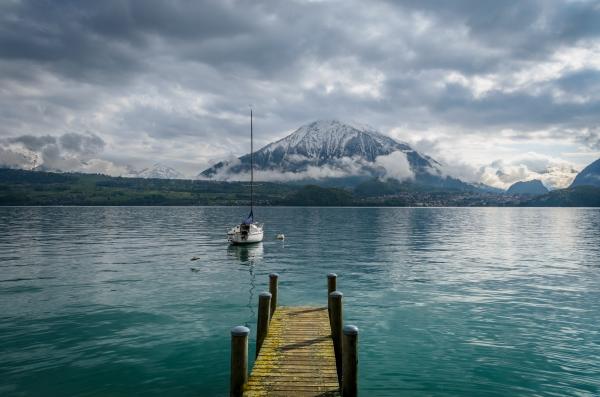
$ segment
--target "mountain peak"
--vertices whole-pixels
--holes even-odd
[[[374,128],[367,124],[352,121],[350,122],[345,122],[335,119],[320,119],[305,124],[301,126],[290,135],[306,134],[321,135],[331,135],[348,134],[365,133],[382,137],[386,137]]]
[[[367,124],[353,121],[343,122],[337,119],[320,119],[305,124],[300,126],[298,130],[306,129],[310,129],[314,131],[323,131],[327,133],[330,133],[338,129],[354,129],[354,130],[372,133],[379,135],[382,135],[376,129]]]
[[[257,152],[256,156],[260,157],[262,153],[275,153],[283,158],[297,158],[302,157],[312,160],[316,160],[316,165],[320,165],[333,158],[353,157],[357,156],[372,162],[378,155],[387,154],[397,150],[408,151],[412,150],[408,145],[396,141],[389,137],[382,134],[373,128],[363,124],[342,122],[334,119],[314,121],[303,125],[289,135],[282,139],[266,146]]]
[[[578,174],[573,182],[570,187],[573,187],[587,185],[593,186],[600,187],[600,159],[599,159],[589,165]]]
[[[184,179],[184,176],[178,171],[171,167],[165,165],[159,162],[157,162],[150,167],[142,169],[142,170],[134,174],[135,177],[153,179]]]
[[[507,194],[516,195],[539,195],[548,193],[548,189],[544,186],[541,180],[535,179],[534,180],[524,181],[519,181],[510,186],[508,190],[507,189]]]

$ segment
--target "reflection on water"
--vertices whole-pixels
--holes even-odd
[[[249,278],[248,302],[246,306],[248,307],[250,315],[244,325],[249,328],[256,320],[256,313],[254,309],[254,300],[256,285],[255,264],[261,261],[263,257],[263,242],[258,243],[239,245],[229,245],[227,249],[228,250],[228,254],[238,259],[242,265],[247,266],[250,277]]]
[[[251,262],[260,261],[263,257],[264,250],[263,243],[262,242],[258,243],[239,245],[228,245],[227,250],[229,255],[238,259],[241,263],[245,264]]]
[[[227,246],[225,225],[235,224],[244,208],[24,208],[0,208],[0,395],[68,395],[227,396],[230,327],[246,323],[255,332],[257,292],[268,289],[268,273],[280,273],[278,301],[283,305],[326,305],[326,273],[338,273],[338,286],[344,294],[344,317],[361,328],[360,386],[362,396],[546,395],[565,396],[600,396],[600,209],[444,208],[256,208],[265,224],[265,241],[254,246]],[[275,240],[276,233],[285,233],[286,241]],[[297,228],[299,218],[305,227]]]

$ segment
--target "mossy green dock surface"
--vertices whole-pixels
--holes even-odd
[[[336,364],[327,308],[311,307],[278,307],[274,314],[269,326],[268,335],[263,344],[245,389],[244,396],[338,396],[339,385],[336,370]]]

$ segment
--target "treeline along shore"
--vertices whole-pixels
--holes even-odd
[[[0,169],[0,205],[7,206],[34,205],[101,206],[152,205],[178,206],[193,205],[205,206],[228,205],[245,205],[249,203],[248,184],[244,182],[226,182],[198,180],[125,178],[97,174],[59,173],[6,169]],[[255,200],[258,205],[274,206],[563,206],[600,207],[600,188],[587,186],[556,190],[540,196],[510,195],[505,193],[487,192],[476,189],[444,189],[393,180],[384,181],[369,179],[350,187],[329,187],[312,184],[260,182],[255,187]]]

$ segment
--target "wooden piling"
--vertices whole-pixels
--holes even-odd
[[[270,319],[271,293],[267,292],[263,292],[259,294],[258,315],[257,324],[256,357],[258,357],[260,350],[265,339],[267,337]]]
[[[270,314],[270,320],[273,316],[277,306],[278,286],[278,281],[279,275],[276,273],[272,273],[270,274],[269,275],[269,292],[271,293]]]
[[[335,291],[330,294],[330,299],[331,309],[330,314],[331,332],[334,348],[338,378],[341,385],[342,371],[342,336],[343,316],[342,293],[338,291]]]
[[[336,290],[337,278],[337,274],[333,273],[329,273],[327,276],[327,285],[328,293],[327,297],[328,301],[328,312],[330,323],[330,328],[331,326],[331,301],[330,294]]]
[[[337,274],[333,273],[329,273],[327,276],[328,298],[332,292],[336,291],[337,278]]]
[[[357,327],[353,325],[345,325],[343,329],[342,358],[342,384],[341,389],[343,397],[356,397],[358,393],[358,334],[359,332]]]
[[[248,336],[250,331],[247,327],[241,326],[237,326],[231,329],[231,352],[230,375],[230,397],[242,397],[244,389],[244,386],[248,379]]]

